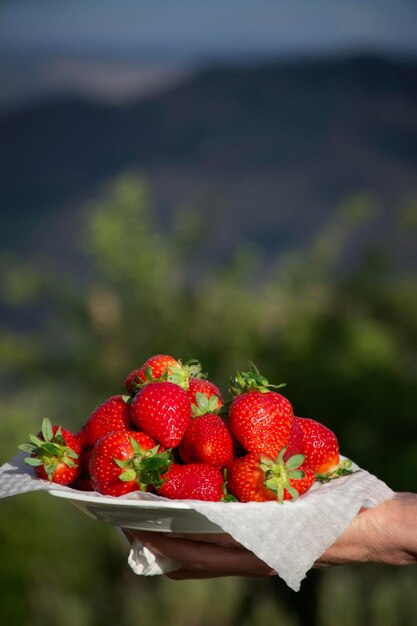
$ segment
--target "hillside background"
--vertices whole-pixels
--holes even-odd
[[[170,231],[174,209],[184,206],[199,213],[206,237],[195,258],[196,265],[205,265],[215,257],[224,260],[237,243],[244,241],[258,247],[268,257],[308,245],[334,212],[335,207],[359,193],[369,193],[378,212],[371,224],[359,233],[345,261],[350,265],[371,243],[382,247],[401,266],[411,267],[417,259],[402,227],[409,217],[409,206],[416,194],[417,119],[417,62],[382,56],[360,55],[287,62],[273,61],[210,67],[180,77],[176,85],[121,103],[102,102],[88,97],[58,95],[3,111],[0,117],[0,190],[4,217],[1,240],[39,256],[61,260],[76,253],[76,236],[89,199],[108,179],[130,170],[147,179],[151,188],[157,222],[164,231]]]

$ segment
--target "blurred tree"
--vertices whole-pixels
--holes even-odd
[[[259,251],[244,245],[230,252],[229,262],[202,267],[194,260],[207,232],[198,213],[187,207],[180,211],[171,235],[159,233],[152,223],[152,201],[146,183],[129,174],[113,182],[88,206],[82,244],[86,259],[81,273],[58,275],[52,267],[41,273],[31,264],[7,254],[3,259],[1,297],[3,305],[0,351],[2,357],[0,455],[6,461],[30,430],[36,430],[43,415],[77,430],[99,402],[109,395],[122,391],[124,376],[153,353],[168,353],[184,358],[197,357],[226,393],[228,377],[253,359],[271,381],[288,383],[286,392],[297,414],[318,418],[338,432],[343,452],[396,488],[417,490],[416,466],[417,438],[413,412],[417,401],[416,368],[416,288],[413,276],[395,274],[380,251],[369,251],[369,256],[350,265],[342,263],[348,246],[366,220],[372,220],[377,208],[371,196],[362,194],[345,204],[307,250],[297,251],[266,265]],[[332,615],[342,616],[337,624],[397,624],[383,618],[385,599],[376,586],[367,601],[367,614],[354,609],[368,570],[361,568],[353,579],[312,572],[297,597],[278,581],[202,581],[175,583],[166,579],[139,580],[127,571],[124,546],[114,532],[85,518],[64,503],[49,502],[48,497],[36,494],[2,502],[0,537],[2,541],[0,621],[8,624],[104,626],[113,622],[126,626],[144,619],[151,626],[162,621],[167,625],[256,624],[279,619],[288,624],[333,625]],[[393,607],[405,598],[386,569],[380,584],[388,588]],[[178,589],[193,589],[184,607]],[[341,608],[346,601],[344,579],[349,590],[350,612]],[[416,615],[404,608],[402,617],[411,620]],[[328,600],[324,580],[332,587],[332,598]],[[402,224],[410,224],[408,207]],[[406,583],[417,579],[410,572]]]

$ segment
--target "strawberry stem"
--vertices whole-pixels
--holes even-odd
[[[187,371],[189,377],[201,379],[207,379],[208,374],[202,371],[202,366],[200,362],[196,359],[190,359],[183,364],[182,363],[183,368]]]
[[[149,485],[159,489],[166,480],[160,477],[167,472],[173,460],[171,449],[159,453],[159,445],[149,450],[144,450],[134,438],[130,436],[130,441],[133,453],[130,459],[121,459],[113,458],[114,462],[123,470],[119,475],[120,480],[129,482],[135,479],[141,491],[146,491]]]
[[[72,468],[76,466],[75,460],[78,459],[78,454],[66,444],[60,426],[54,434],[52,425],[49,419],[45,418],[42,420],[41,432],[43,439],[33,434],[29,434],[30,441],[18,446],[19,449],[32,455],[24,459],[27,464],[33,467],[37,467],[43,465],[49,480],[51,482],[58,465],[62,463]]]
[[[267,393],[274,389],[285,387],[287,383],[283,383],[276,385],[269,383],[268,379],[261,375],[257,367],[251,362],[249,362],[249,371],[243,372],[238,371],[230,380],[230,390],[234,395],[238,395],[244,392],[254,390],[260,391],[262,393]]]
[[[209,399],[206,394],[200,392],[196,392],[195,396],[196,402],[192,404],[192,416],[195,417],[207,414],[208,413],[217,413],[218,402],[219,400],[218,395],[213,394]]]
[[[305,477],[305,473],[299,469],[305,459],[304,455],[297,454],[284,461],[284,456],[288,447],[283,447],[275,461],[266,457],[262,457],[260,467],[264,473],[264,485],[276,494],[278,501],[282,504],[286,490],[294,501],[298,498],[298,491],[290,484],[290,479],[297,480]]]

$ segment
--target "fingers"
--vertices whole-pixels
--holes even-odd
[[[239,543],[235,539],[229,535],[225,533],[211,533],[207,534],[197,533],[191,533],[183,534],[171,533],[166,535],[170,538],[178,538],[185,539],[189,541],[195,541],[207,543],[211,543],[227,547],[241,547]]]
[[[172,580],[179,580],[202,579],[215,578],[220,577],[227,576],[227,574],[222,574],[218,573],[214,574],[210,574],[205,572],[198,572],[187,570],[184,568],[180,568],[182,569],[169,573],[165,575]]]
[[[240,544],[231,536],[225,533],[162,533],[162,535],[170,538],[181,539],[185,539],[189,541],[195,541],[208,543],[212,543],[228,547],[240,547]],[[123,528],[121,530],[129,541],[131,544],[136,537],[142,541],[151,540],[153,536],[161,534],[149,531],[141,531]]]
[[[214,543],[214,537],[207,535],[203,535],[204,540],[173,537],[158,533],[149,533],[134,531],[134,535],[151,551],[178,562],[182,566],[180,570],[170,573],[169,577],[173,579],[196,578],[206,578],[235,575],[246,576],[268,576],[276,574],[273,570],[251,552],[243,548],[226,535],[221,535],[219,540],[224,544]],[[210,536],[210,541],[205,540]]]
[[[220,571],[212,573],[192,571],[193,570],[187,570],[184,568],[180,568],[182,569],[166,574],[167,577],[173,580],[186,580],[209,579],[222,577],[235,576],[245,576],[253,578],[263,578],[267,576],[275,575],[275,572],[271,571],[270,573],[266,574],[254,573],[250,573],[246,574],[240,571],[235,573],[227,572],[220,572]]]
[[[120,528],[120,530],[124,535],[130,544],[132,544],[135,538],[135,531],[125,528]]]
[[[415,521],[417,517],[417,495],[402,493],[374,508],[361,511],[352,522],[345,532],[322,556],[318,561],[318,565],[333,565],[364,562],[382,563],[392,565],[404,565],[417,562],[417,534],[415,530]]]

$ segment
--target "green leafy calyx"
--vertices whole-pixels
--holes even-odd
[[[202,371],[202,366],[200,362],[196,359],[190,359],[183,364],[183,368],[187,371],[189,377],[201,379],[207,379],[208,373]]]
[[[24,459],[27,464],[33,467],[43,466],[50,482],[51,482],[58,465],[63,464],[70,468],[76,467],[77,463],[78,455],[72,448],[67,445],[63,436],[61,427],[58,428],[54,434],[52,425],[49,419],[44,418],[42,422],[41,431],[41,436],[29,434],[29,442],[20,445],[19,449],[32,455]]]
[[[283,388],[286,384],[284,383],[277,385],[272,384],[261,374],[256,366],[251,362],[249,362],[249,371],[245,372],[238,371],[230,380],[230,390],[234,395],[238,395],[244,392],[255,390],[259,391],[262,393],[267,393],[271,391],[271,389]]]
[[[168,470],[173,461],[172,450],[159,451],[160,445],[146,451],[133,437],[129,437],[132,449],[132,455],[127,459],[121,459],[113,458],[114,461],[122,471],[119,475],[120,480],[129,482],[135,480],[138,484],[141,491],[146,491],[149,485],[160,488],[166,479],[162,477]]]
[[[291,496],[292,500],[296,500],[299,494],[296,488],[291,484],[290,480],[298,480],[304,478],[305,474],[301,467],[304,462],[305,458],[303,454],[297,454],[284,460],[285,453],[287,452],[287,446],[280,451],[276,460],[266,457],[262,457],[260,467],[264,474],[264,485],[276,494],[277,499],[281,504],[284,500],[285,490]]]
[[[206,394],[200,392],[196,392],[195,397],[196,403],[192,405],[192,413],[193,417],[204,415],[208,413],[217,413],[219,399],[217,395],[213,394],[209,399]]]

